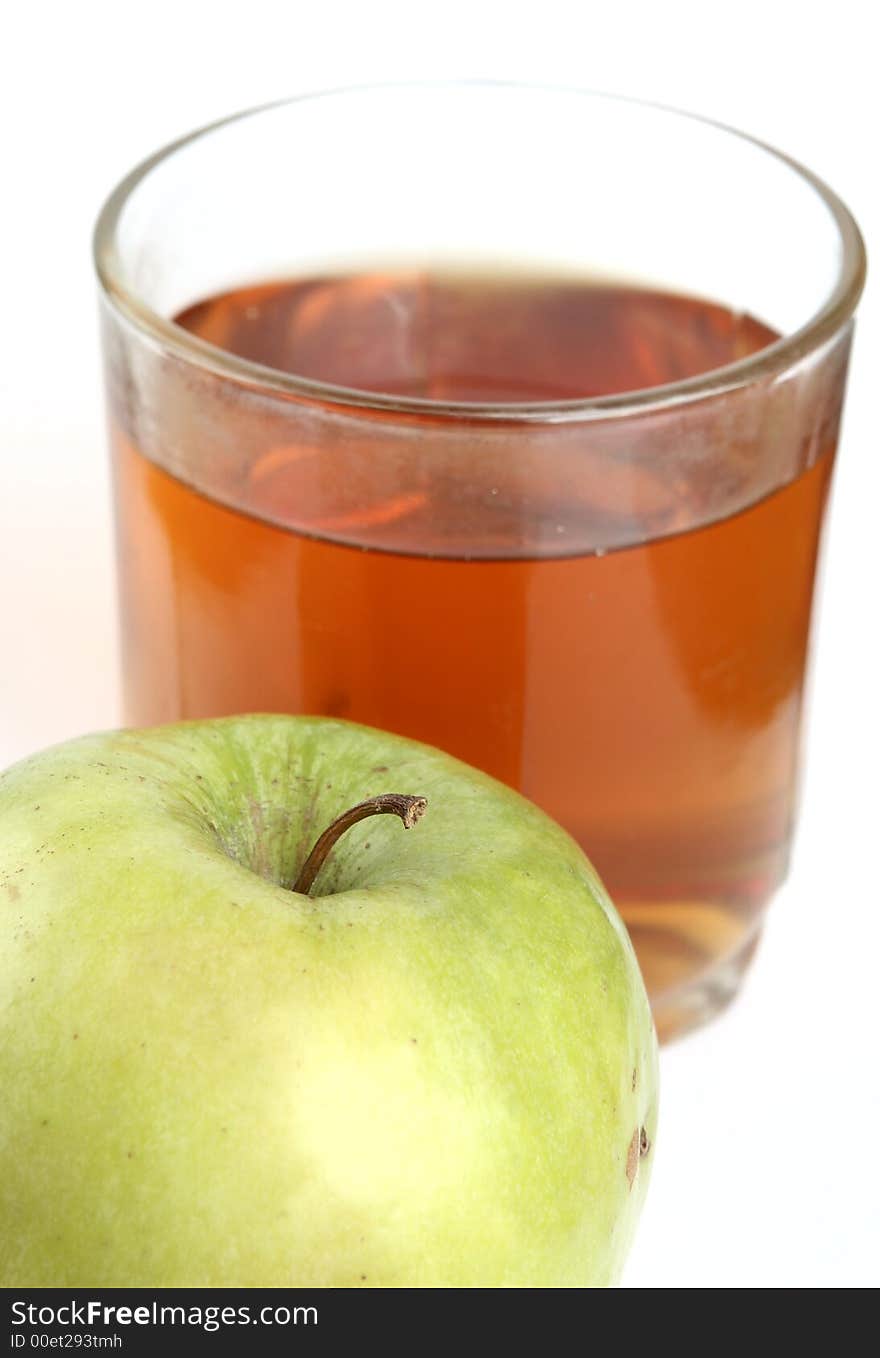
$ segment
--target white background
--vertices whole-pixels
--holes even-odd
[[[418,0],[208,3],[44,3],[34,0],[6,15],[0,84],[0,299],[0,765],[58,739],[117,721],[117,693],[112,545],[89,244],[91,224],[105,193],[132,164],[168,139],[234,109],[309,89],[378,79],[477,76],[569,83],[658,100],[732,123],[788,151],[827,179],[856,213],[871,249],[880,239],[878,68],[868,0],[798,1],[575,3],[450,0],[429,7]],[[880,871],[878,581],[880,306],[870,282],[862,306],[820,598],[802,812],[794,870],[774,910],[742,1000],[711,1028],[664,1051],[661,1125],[652,1190],[625,1280],[629,1286],[851,1286],[880,1284],[880,1195],[876,1165],[880,1117],[877,1050]]]

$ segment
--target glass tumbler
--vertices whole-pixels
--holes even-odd
[[[118,535],[119,587],[126,720],[141,724],[254,710],[335,715],[434,743],[520,790],[569,829],[596,865],[632,933],[662,1037],[702,1022],[734,996],[790,857],[815,565],[838,434],[853,316],[866,268],[860,234],[843,204],[809,172],[748,137],[673,111],[582,92],[501,85],[461,84],[354,89],[302,98],[235,117],[185,138],[138,167],[109,197],[96,231]],[[623,343],[629,359],[615,378],[607,356]],[[231,323],[259,337],[243,350]],[[302,360],[276,358],[296,338]]]

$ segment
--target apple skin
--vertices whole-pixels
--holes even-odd
[[[630,942],[593,869],[572,839],[534,806],[492,779],[429,747],[342,721],[255,715],[92,736],[45,751],[6,771],[0,784],[0,1286],[9,1287],[573,1287],[610,1285],[619,1275],[643,1199],[654,1150],[635,1155],[642,1127],[654,1146],[657,1096],[656,1043],[648,1003]],[[348,806],[383,790],[426,795],[424,822],[407,833],[391,815],[365,820],[339,840],[307,898],[287,889],[318,833]]]

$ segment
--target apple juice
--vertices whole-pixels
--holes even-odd
[[[522,485],[504,462],[504,424],[484,403],[558,402],[629,392],[693,377],[758,351],[778,338],[766,324],[707,301],[632,287],[530,278],[402,272],[269,283],[213,297],[181,313],[176,322],[192,335],[252,362],[341,388],[459,404],[455,418],[473,437],[456,476],[397,463],[394,474],[378,470],[387,411],[365,412],[373,431],[356,461],[343,428],[337,445],[267,435],[246,447],[232,422],[203,459],[214,464],[210,485],[193,483],[171,450],[163,465],[148,455],[120,400],[112,417],[120,514],[121,600],[127,719],[138,724],[249,711],[326,713],[437,744],[518,789],[567,827],[592,859],[631,931],[661,1031],[667,1035],[695,1021],[684,998],[694,982],[742,968],[756,940],[762,909],[785,873],[793,820],[799,726],[815,560],[834,451],[831,438],[783,488],[746,496],[731,513],[694,515],[696,492],[657,459],[634,462],[625,446],[617,463],[537,454]],[[715,447],[704,495],[738,477],[743,451],[732,432],[729,446]],[[442,416],[430,406],[407,413],[411,442],[438,436]],[[175,435],[182,448],[192,436],[182,415]],[[327,513],[328,486],[341,503]],[[484,458],[498,458],[487,481]]]

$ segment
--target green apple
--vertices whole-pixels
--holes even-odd
[[[0,783],[0,1286],[9,1287],[573,1287],[607,1285],[619,1275],[645,1192],[656,1118],[656,1045],[646,996],[628,937],[587,859],[568,835],[522,797],[437,750],[341,721],[254,716],[92,736],[46,751],[9,769]],[[414,794],[389,808],[426,818],[409,834],[390,815],[365,820],[337,838],[307,895],[302,869],[322,831],[346,808],[378,793]]]

